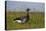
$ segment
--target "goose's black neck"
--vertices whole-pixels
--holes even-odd
[[[30,9],[28,7],[27,12],[27,17],[29,17],[29,11]]]
[[[29,10],[31,9],[27,8],[27,21],[26,22],[30,21],[29,20]]]

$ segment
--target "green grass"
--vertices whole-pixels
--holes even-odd
[[[6,16],[7,22],[7,29],[9,30],[22,29],[29,29],[40,28],[44,28],[44,13],[40,12],[36,12],[35,14],[35,12],[29,13],[30,18],[28,22],[24,24],[19,24],[14,22],[13,19],[17,17],[24,16],[26,16],[26,13],[22,12],[9,12],[6,14],[7,18]]]

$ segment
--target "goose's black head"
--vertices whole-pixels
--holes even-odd
[[[27,12],[28,11],[31,9],[27,8]]]

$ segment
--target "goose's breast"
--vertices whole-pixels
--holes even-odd
[[[27,18],[23,19],[23,23],[25,23],[27,19],[25,19]]]

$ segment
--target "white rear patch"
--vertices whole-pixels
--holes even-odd
[[[22,19],[24,20],[16,20],[13,22],[21,23],[25,23],[26,21],[26,19]]]
[[[21,20],[16,20],[16,22],[21,23]]]

